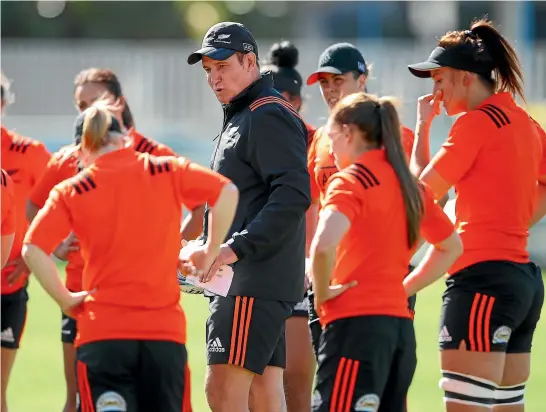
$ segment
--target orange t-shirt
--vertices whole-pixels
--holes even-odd
[[[59,183],[77,174],[83,167],[79,164],[77,147],[73,145],[69,145],[64,147],[52,156],[42,177],[33,190],[30,196],[30,200],[38,207],[43,207],[47,199],[52,188]],[[79,252],[74,251],[69,253],[67,257],[66,276],[66,287],[72,291],[82,291],[82,286],[81,278],[84,266],[84,261]],[[149,153],[160,156],[175,155],[175,152],[169,147],[139,134],[133,128],[129,132],[129,136],[133,138],[131,147],[140,152]]]
[[[327,302],[319,308],[319,314],[323,325],[339,319],[357,316],[380,315],[410,318],[407,306],[407,295],[403,286],[403,281],[407,274],[408,264],[415,250],[408,248],[407,239],[406,212],[399,181],[383,149],[366,152],[352,165],[334,175],[331,179],[324,200],[323,208],[340,212],[350,220],[350,227],[337,248],[335,265],[331,278],[331,285],[344,284],[354,280],[358,280],[358,285],[346,291],[339,297]],[[454,232],[454,226],[442,210],[435,202],[430,190],[423,187],[424,214],[421,225],[421,236],[432,244],[443,241]]]
[[[546,173],[546,158],[544,151],[546,140],[542,131],[525,110],[517,105],[509,93],[498,93],[485,100],[477,109],[466,113],[455,121],[447,140],[431,162],[434,169],[443,179],[454,186],[456,194],[455,216],[457,229],[464,245],[464,252],[448,272],[452,274],[479,262],[494,260],[506,260],[522,263],[530,261],[527,246],[529,222],[534,210],[537,190],[537,180],[541,170]]]
[[[1,234],[2,236],[14,234],[16,229],[15,192],[14,183],[5,170],[1,169]]]
[[[15,238],[8,262],[20,257],[23,239],[29,223],[26,218],[26,203],[33,186],[37,183],[47,164],[50,154],[42,143],[19,135],[2,127],[1,132],[1,166],[13,180],[15,189],[14,205],[18,218],[16,224]],[[8,294],[14,293],[26,285],[28,273],[10,286],[6,280],[7,276],[13,272],[16,266],[12,265],[4,268],[1,273],[1,294]]]
[[[203,203],[214,205],[223,187],[229,180],[184,158],[158,157],[137,153],[130,147],[100,156],[93,165],[71,178],[62,182],[52,190],[46,203],[32,222],[24,242],[34,244],[49,254],[72,230],[77,237],[85,264],[82,279],[83,290],[97,290],[83,305],[77,318],[78,326],[76,346],[95,341],[113,339],[147,339],[185,342],[185,316],[179,304],[180,294],[176,273],[180,245],[179,224],[182,214],[182,206],[192,209]]]
[[[327,183],[330,177],[338,171],[335,163],[333,154],[330,151],[330,144],[329,139],[322,126],[316,131],[308,151],[308,170],[311,177],[311,197],[312,201],[320,201],[319,206],[322,201],[326,191]],[[402,125],[402,144],[408,159],[410,158],[415,137],[412,130]]]

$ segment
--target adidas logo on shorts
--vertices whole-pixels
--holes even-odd
[[[209,340],[208,349],[207,347],[208,352],[225,352],[225,348],[222,345],[219,338],[218,337],[214,339],[210,341]]]
[[[12,329],[13,328],[9,327],[3,331],[2,330],[0,335],[1,341],[5,342],[14,343],[15,341]]]
[[[439,342],[441,343],[446,342],[450,342],[452,341],[452,337],[450,335],[446,326],[444,325],[441,330],[439,336]]]

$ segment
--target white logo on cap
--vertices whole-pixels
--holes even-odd
[[[220,40],[229,38],[231,34],[220,34],[219,36],[218,34],[217,40]]]
[[[358,62],[358,68],[361,72],[365,72],[366,71],[366,67],[364,63],[360,62]]]
[[[254,48],[253,45],[247,43],[243,43],[243,48],[245,51],[252,52]]]

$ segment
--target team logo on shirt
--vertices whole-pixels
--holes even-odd
[[[96,402],[96,412],[127,412],[127,405],[125,399],[117,392],[110,391],[104,393],[100,395]]]
[[[360,397],[356,402],[354,406],[354,410],[358,412],[375,412],[379,409],[380,399],[376,394],[367,394]]]
[[[503,344],[508,343],[509,340],[511,336],[512,331],[510,330],[512,329],[507,326],[500,326],[500,327],[496,329],[493,335],[492,343],[495,344]]]

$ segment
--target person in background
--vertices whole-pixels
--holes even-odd
[[[8,260],[1,273],[1,381],[1,412],[7,411],[7,389],[10,375],[23,332],[26,319],[28,298],[27,287],[29,272],[21,256],[22,241],[28,225],[25,215],[25,209],[26,201],[32,189],[39,179],[45,168],[50,156],[45,146],[40,142],[20,135],[1,125],[1,167],[11,178],[14,184],[14,206],[17,217],[14,240]],[[10,90],[10,83],[2,72],[1,77],[1,109],[2,115],[7,104],[12,102],[13,96]]]
[[[184,159],[169,156],[157,157],[135,151],[130,137],[125,136],[118,121],[106,110],[99,105],[86,109],[76,120],[76,131],[81,130],[80,156],[86,168],[75,176],[55,186],[46,203],[32,222],[24,241],[23,257],[45,290],[59,305],[64,312],[78,319],[78,334],[76,340],[79,390],[81,410],[152,410],[160,412],[180,412],[184,402],[187,355],[185,347],[186,335],[185,315],[179,303],[180,290],[175,276],[180,248],[179,226],[183,205],[190,207],[207,202],[211,207],[212,220],[207,243],[188,258],[198,274],[206,273],[218,255],[221,245],[233,219],[238,199],[238,191],[228,179]],[[72,292],[63,284],[50,254],[71,231],[78,238],[84,262],[81,292]]]
[[[145,137],[137,133],[134,127],[135,123],[129,106],[123,94],[120,82],[116,74],[108,69],[90,68],[82,71],[76,76],[74,83],[74,94],[75,106],[80,113],[95,103],[100,101],[104,107],[108,107],[110,103],[117,102],[115,113],[123,129],[127,130],[131,139],[131,145],[136,151],[156,155],[175,155],[174,151],[167,146]],[[83,165],[80,160],[78,146],[81,142],[82,129],[76,131],[72,143],[62,148],[52,156],[42,176],[33,189],[27,202],[27,217],[31,222],[38,212],[45,204],[50,192],[55,185],[77,174],[82,169]],[[61,328],[61,339],[63,346],[64,369],[67,395],[63,412],[76,412],[77,406],[76,358],[74,344],[77,331],[76,321],[63,313]],[[66,287],[73,292],[81,290],[81,280],[83,269],[83,259],[79,251],[78,240],[71,233],[55,250],[54,254],[57,258],[68,262],[66,268]]]
[[[312,270],[315,304],[323,330],[320,341],[319,356],[313,411],[350,411],[406,412],[406,398],[416,366],[416,346],[413,322],[407,308],[407,299],[440,277],[462,253],[462,244],[452,224],[439,206],[435,204],[432,194],[410,173],[401,140],[400,121],[392,99],[357,93],[345,97],[333,108],[325,130],[330,140],[336,166],[340,170],[331,177],[326,191],[316,234],[311,245]],[[407,265],[421,236],[432,245],[422,263],[407,276]]]
[[[544,285],[540,270],[529,258],[527,247],[528,229],[546,214],[546,133],[513,98],[518,95],[524,100],[522,68],[514,48],[488,20],[482,19],[473,22],[469,30],[447,32],[425,62],[409,65],[410,72],[420,78],[432,78],[433,84],[432,93],[420,98],[418,104],[418,129],[414,163],[421,172],[420,179],[429,186],[438,200],[453,186],[456,193],[455,222],[464,244],[464,253],[448,271],[447,289],[444,294],[439,336],[442,376],[440,387],[444,390],[445,409],[450,412],[475,412],[482,411],[523,412],[525,387],[530,375],[530,355],[534,333],[544,301]],[[429,147],[429,130],[434,117],[439,113],[441,103],[449,116],[462,114],[453,124],[446,142],[431,161]]]
[[[361,53],[354,45],[347,43],[337,43],[326,48],[319,58],[318,69],[307,78],[307,85],[319,84],[323,99],[330,112],[340,100],[346,96],[367,90],[367,82],[371,69],[364,59]],[[308,166],[311,177],[311,186],[312,204],[307,214],[317,216],[321,208],[321,202],[324,197],[329,179],[337,170],[333,155],[330,151],[330,141],[323,127],[317,130],[311,143],[308,153]],[[311,289],[309,319],[315,355],[318,351],[318,347],[321,330],[316,313],[313,307],[312,289]],[[402,144],[408,159],[412,151],[414,136],[410,129],[402,126]],[[312,239],[316,229],[316,219],[308,223],[308,238]],[[416,298],[411,296],[408,303],[410,312],[414,311]]]
[[[7,262],[14,242],[16,226],[16,219],[14,183],[5,170],[1,169],[1,249],[1,268],[3,268]]]
[[[286,368],[283,375],[286,394],[286,399],[288,412],[294,412],[309,411],[311,407],[311,398],[314,375],[316,366],[308,323],[309,299],[306,295],[303,300],[297,303],[290,318],[286,321],[286,337],[287,357]],[[271,72],[273,76],[273,86],[300,114],[303,102],[302,95],[302,88],[303,80],[296,68],[299,58],[299,51],[293,44],[288,41],[273,44],[264,63],[261,68],[261,74]],[[306,226],[314,229],[317,216],[307,212],[306,219]],[[308,147],[311,142],[316,131],[314,127],[306,123],[308,135]],[[312,237],[312,233],[307,238],[307,250]]]

